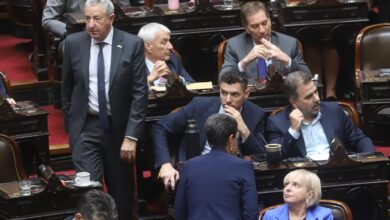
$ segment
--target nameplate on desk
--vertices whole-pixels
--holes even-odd
[[[201,82],[193,83],[186,85],[186,88],[189,90],[209,90],[213,89],[212,82],[210,81],[208,82]],[[158,92],[162,92],[166,91],[166,87],[164,86],[151,86],[151,89],[154,91]]]

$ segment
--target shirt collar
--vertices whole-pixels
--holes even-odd
[[[110,31],[106,37],[102,42],[106,43],[108,45],[112,45],[113,35],[113,29],[114,29],[111,25],[111,29]],[[91,41],[91,45],[95,45],[99,43],[99,42],[92,38]]]
[[[150,60],[147,58],[145,58],[145,62],[147,67],[150,73],[152,71],[154,67],[154,63]]]
[[[319,112],[316,117],[311,123],[303,122],[301,123],[305,126],[308,126],[316,124],[321,118],[321,112]]]

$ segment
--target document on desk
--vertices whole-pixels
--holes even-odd
[[[18,182],[9,182],[5,183],[1,183],[0,186],[0,190],[4,192],[7,195],[12,198],[19,197],[20,197],[20,193],[19,184]]]
[[[206,82],[200,82],[188,84],[187,83],[186,88],[189,90],[211,90],[213,87],[212,82],[210,81]],[[158,92],[162,92],[166,91],[166,87],[164,86],[151,86],[151,89],[154,91]]]

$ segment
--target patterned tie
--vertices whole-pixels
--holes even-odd
[[[104,42],[100,42],[99,44],[98,42],[99,48],[98,58],[97,67],[98,87],[98,94],[99,114],[99,121],[102,129],[104,130],[108,129],[109,125],[108,118],[107,109],[107,105],[105,89],[105,76],[104,72],[105,68],[104,65],[103,48],[106,44]]]
[[[266,61],[262,58],[258,58],[257,66],[258,68],[258,77],[261,81],[262,80],[266,79],[267,73],[267,66]]]

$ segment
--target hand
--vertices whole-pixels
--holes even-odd
[[[280,61],[286,65],[290,64],[289,63],[290,57],[276,46],[269,41],[264,38],[261,39],[262,44],[262,46],[263,44],[267,51],[267,59],[269,59],[273,58]]]
[[[156,61],[154,65],[154,67],[152,71],[149,75],[148,78],[148,82],[151,83],[152,83],[160,77],[164,77],[169,74],[170,71],[168,67],[164,61]]]
[[[250,131],[246,125],[239,111],[232,107],[227,105],[224,105],[224,110],[226,114],[232,117],[236,120],[238,126],[238,130],[240,134],[243,143],[247,139],[250,134]]]
[[[123,141],[121,146],[120,157],[122,160],[130,163],[136,160],[136,141],[125,137]]]
[[[176,183],[179,179],[179,172],[175,169],[173,167],[171,164],[172,163],[166,163],[162,165],[159,172],[159,178],[161,178],[163,182],[165,189],[166,190],[170,189],[175,190],[175,185]]]
[[[12,98],[8,98],[6,99],[7,101],[11,106],[13,109],[16,105],[16,101]]]
[[[300,110],[296,108],[291,112],[289,116],[290,116],[290,127],[294,130],[298,132],[300,132],[302,121],[303,123],[304,118],[303,114]]]
[[[270,57],[269,51],[268,50],[264,45],[260,44],[261,45],[255,45],[252,49],[240,62],[243,69],[247,69],[245,68],[253,61],[258,58],[262,58],[266,60]]]

